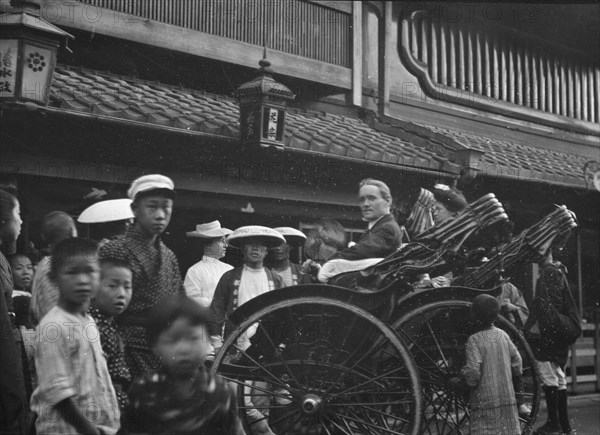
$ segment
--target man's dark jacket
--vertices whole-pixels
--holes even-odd
[[[393,253],[400,247],[402,240],[402,231],[392,215],[388,214],[379,219],[373,226],[373,227],[365,232],[357,243],[353,246],[337,253],[334,257],[349,260],[356,260],[368,258],[383,258]]]

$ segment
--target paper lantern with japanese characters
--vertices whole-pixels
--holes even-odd
[[[294,94],[284,85],[273,79],[269,61],[264,58],[259,63],[261,67],[258,75],[255,79],[240,86],[235,93],[240,105],[240,138],[242,143],[247,146],[273,146],[283,149],[287,101],[295,99]]]
[[[47,105],[50,88],[58,47],[72,36],[55,26],[43,20],[39,15],[39,3],[34,1],[18,1],[13,0],[11,4],[15,9],[0,15],[0,101],[31,101]]]

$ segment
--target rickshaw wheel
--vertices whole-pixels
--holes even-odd
[[[423,412],[421,434],[460,434],[469,433],[469,423],[470,417],[468,391],[452,389],[447,381],[458,375],[465,362],[465,348],[468,337],[474,332],[470,317],[471,302],[458,300],[443,300],[420,306],[402,315],[392,326],[403,337],[409,348],[417,365],[423,390]],[[503,316],[499,316],[495,326],[507,333],[517,348],[523,360],[522,388],[515,388],[518,404],[525,404],[531,408],[529,415],[519,414],[522,434],[531,433],[539,409],[540,395],[540,384],[535,358],[523,334]]]
[[[212,369],[237,386],[240,414],[248,434],[266,433],[265,424],[275,434],[414,434],[419,432],[421,413],[421,387],[416,366],[405,344],[389,326],[359,307],[337,300],[318,297],[302,297],[280,301],[265,306],[248,316],[225,341],[213,364]]]

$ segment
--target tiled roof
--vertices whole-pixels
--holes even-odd
[[[487,137],[461,130],[430,125],[413,124],[401,121],[388,123],[342,116],[328,113],[289,108],[285,138],[285,149],[354,159],[370,163],[381,163],[458,174],[458,166],[451,163],[455,161],[454,151],[463,148],[471,148],[484,152],[480,165],[484,173],[492,176],[557,183],[580,187],[585,186],[581,171],[587,161],[584,157],[542,149],[513,141]],[[216,135],[228,139],[239,139],[239,115],[238,104],[233,98],[174,87],[154,82],[148,82],[80,69],[71,69],[58,66],[56,70],[51,90],[51,105],[60,108],[120,119],[184,130],[191,133]]]
[[[237,101],[226,96],[206,94],[152,82],[146,82],[83,70],[57,67],[51,90],[51,105],[70,110],[181,129],[191,132],[208,133],[234,139],[239,138],[239,114]],[[383,163],[414,167],[422,169],[457,173],[447,164],[448,158],[422,146],[417,145],[405,139],[378,131],[359,119],[326,113],[290,109],[288,113],[285,145],[288,149],[351,158],[373,163]]]
[[[549,150],[513,141],[487,137],[473,133],[451,128],[444,128],[433,125],[426,125],[430,130],[448,137],[464,147],[475,149],[484,153],[478,168],[488,175],[517,179],[545,181],[583,187],[585,184],[583,176],[583,167],[589,159],[583,156]]]

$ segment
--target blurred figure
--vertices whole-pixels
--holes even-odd
[[[2,293],[0,297],[0,347],[1,351],[0,366],[0,429],[9,433],[18,433],[25,429],[23,421],[27,413],[27,405],[22,361],[20,348],[13,332],[13,314],[12,301],[13,279],[9,264],[4,254],[0,251],[0,284]],[[6,247],[8,251],[13,249],[21,229],[20,206],[16,197],[4,190],[0,190],[0,245]]]
[[[283,278],[283,286],[286,287],[310,282],[310,278],[303,273],[301,265],[290,262],[290,251],[291,247],[303,246],[306,236],[300,231],[290,227],[279,227],[274,230],[276,230],[284,236],[286,243],[272,249],[274,258],[273,269]]]
[[[39,323],[45,314],[56,305],[59,297],[59,290],[49,276],[50,270],[51,257],[46,255],[38,264],[33,280],[32,286],[31,309],[33,320],[35,324]],[[78,236],[75,222],[67,213],[60,211],[55,211],[48,214],[43,218],[41,226],[41,236],[51,250],[58,242],[65,239]]]
[[[211,320],[209,310],[200,306],[185,295],[172,295],[158,302],[151,312],[152,323],[148,329],[149,337],[161,363],[158,369],[150,370],[134,381],[129,393],[131,399],[126,418],[125,427],[126,433],[163,434],[211,434],[244,435],[244,431],[237,411],[237,403],[234,384],[225,382],[220,376],[209,372],[204,365],[211,350],[207,337],[207,330]]]
[[[216,287],[222,275],[234,267],[219,260],[225,256],[227,247],[226,237],[233,232],[226,228],[221,228],[221,223],[217,220],[212,222],[197,225],[195,231],[187,232],[186,236],[198,239],[202,245],[202,251],[203,255],[200,261],[189,268],[184,280],[184,287],[187,295],[198,303],[204,307],[210,307]]]

